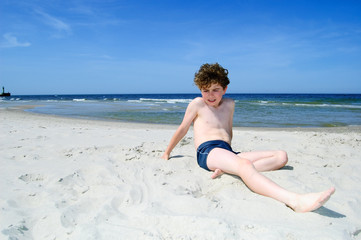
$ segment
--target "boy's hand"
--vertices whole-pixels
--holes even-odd
[[[165,152],[161,158],[165,160],[169,160],[169,156],[170,158],[169,154],[166,153]]]

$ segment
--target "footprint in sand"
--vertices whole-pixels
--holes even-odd
[[[28,227],[26,225],[25,219],[18,224],[14,226],[15,225],[11,225],[6,229],[2,230],[2,233],[10,237],[7,239],[29,239],[31,238]]]
[[[23,181],[28,183],[29,182],[40,181],[44,181],[45,177],[44,175],[38,174],[23,174],[25,175],[21,175],[18,179],[22,180]]]
[[[175,193],[178,195],[190,195],[195,198],[199,198],[203,196],[203,194],[200,187],[198,186],[196,186],[194,190],[191,189],[186,187],[180,186],[175,189]]]
[[[191,137],[185,137],[187,138],[183,138],[180,142],[180,146],[184,146],[190,144],[192,139]]]
[[[81,175],[82,174],[77,171],[72,174],[58,180],[58,184],[59,182],[65,189],[65,194],[66,192],[65,198],[69,199],[74,200],[78,199],[81,195],[85,194],[90,188],[86,183]]]

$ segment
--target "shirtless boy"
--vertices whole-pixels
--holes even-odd
[[[178,143],[187,133],[192,123],[194,127],[194,141],[197,152],[197,159],[199,166],[209,171],[213,171],[212,178],[215,178],[225,172],[229,174],[238,175],[250,189],[256,193],[275,199],[285,204],[296,212],[307,212],[315,210],[323,205],[336,190],[332,187],[325,191],[315,193],[299,194],[286,190],[264,176],[259,172],[279,169],[286,165],[287,161],[287,153],[283,151],[246,152],[238,153],[232,150],[231,146],[233,118],[235,104],[233,100],[228,98],[223,98],[229,84],[228,71],[217,63],[215,64],[204,64],[195,75],[194,81],[201,91],[202,97],[195,98],[188,106],[182,122],[171,139],[169,144],[162,157],[164,159],[169,160],[171,152]]]

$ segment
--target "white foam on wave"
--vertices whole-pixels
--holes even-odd
[[[21,103],[26,102],[31,102],[31,100],[26,100],[19,98],[15,98],[13,97],[9,99],[4,98],[0,98],[0,102],[23,102]]]
[[[299,104],[294,104],[296,106],[311,107],[327,107],[344,108],[357,108],[361,109],[361,106],[359,105],[350,105],[334,104],[301,104],[297,103]],[[290,105],[294,105],[292,104],[290,104]]]
[[[258,101],[255,103],[253,104],[262,105],[279,105],[288,106],[307,107],[317,107],[342,108],[352,108],[361,109],[361,106],[359,105],[354,105],[332,104],[322,103],[318,104],[302,103],[283,102],[279,102],[279,103],[272,101],[265,101],[261,100],[263,101]]]
[[[13,98],[13,97],[8,100],[13,101],[19,101],[22,99],[20,98]],[[5,101],[8,99],[3,99],[1,100]]]
[[[165,103],[169,103],[173,104],[178,103],[189,103],[193,100],[191,99],[161,99],[145,98],[140,98],[139,101],[144,102],[148,102]]]

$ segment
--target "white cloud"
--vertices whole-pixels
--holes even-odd
[[[28,47],[32,44],[31,43],[27,42],[19,42],[17,38],[18,37],[13,36],[13,34],[11,33],[7,33],[3,35],[3,37],[4,41],[0,43],[0,46],[3,48],[21,47]]]
[[[42,16],[44,23],[50,26],[60,32],[70,33],[71,32],[71,28],[69,25],[62,21],[44,12],[39,10],[35,10],[35,12],[41,16]]]

